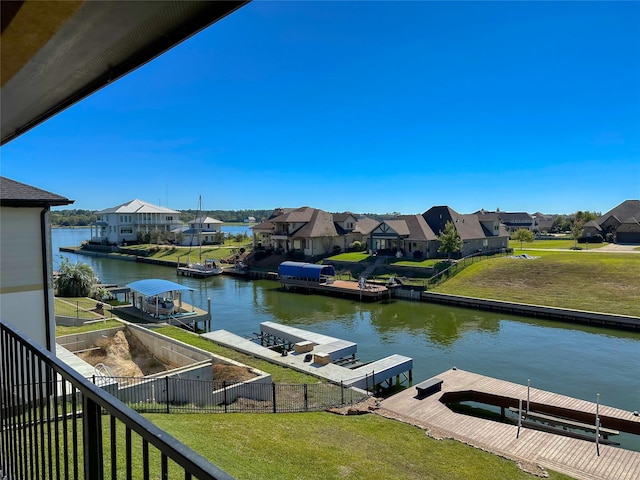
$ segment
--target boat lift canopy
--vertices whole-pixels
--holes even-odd
[[[321,265],[301,262],[285,261],[280,264],[278,271],[278,273],[281,278],[294,278],[304,280],[311,280],[318,281],[323,276],[335,276],[335,268],[331,265]]]
[[[194,289],[174,282],[162,279],[145,279],[143,280],[139,280],[126,285],[128,287],[132,290],[144,296],[151,297],[167,292],[180,291],[194,291]]]

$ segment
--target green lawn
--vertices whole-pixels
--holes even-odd
[[[313,480],[338,479],[356,479],[360,480],[397,479],[469,480],[480,479],[536,479],[532,476],[523,472],[512,462],[452,440],[437,441],[427,437],[423,431],[410,425],[371,414],[355,416],[343,416],[321,412],[298,414],[222,414],[170,415],[150,414],[146,417],[236,478],[251,480],[286,478]],[[550,479],[566,479],[571,478],[550,471]]]
[[[234,350],[217,344],[192,333],[179,328],[170,326],[168,327],[155,328],[154,331],[168,337],[176,339],[215,354],[220,355],[253,367],[271,374],[274,383],[303,384],[317,383],[322,381],[321,379],[290,369],[279,366],[258,358],[238,352]]]
[[[522,249],[566,249],[568,250],[575,246],[575,241],[572,239],[555,239],[553,240],[536,240],[532,242],[522,242]],[[604,242],[602,243],[593,243],[589,244],[579,243],[577,245],[583,249],[596,249],[609,244]],[[520,251],[520,242],[513,240],[509,240],[509,247],[514,249],[514,251]]]
[[[235,254],[239,254],[239,248],[249,249],[249,245],[245,244],[238,244],[235,242],[228,242],[224,245],[196,247],[187,247],[161,246],[151,255],[148,258],[177,262],[179,258],[181,262],[187,262],[189,258],[191,262],[196,262],[207,259],[214,259],[219,260]],[[140,245],[133,247],[127,247],[138,250],[144,250],[156,247],[152,245]]]
[[[434,289],[438,292],[460,295],[566,308],[636,316],[640,316],[640,255],[570,251],[517,250],[515,254],[526,253],[540,258],[534,260],[514,259],[499,257],[475,263]]]
[[[103,322],[97,322],[77,327],[71,327],[56,325],[56,337],[73,334],[83,333],[88,331],[92,331],[106,329],[110,328],[119,327],[123,325],[120,321],[113,319],[107,319]]]
[[[54,307],[56,315],[80,318],[89,320],[101,318],[102,316],[97,313],[92,311],[95,307],[97,302],[96,300],[84,297],[54,297]]]
[[[344,262],[359,262],[364,261],[370,258],[370,255],[366,252],[346,252],[348,253],[343,253],[329,257],[327,260],[339,261]]]

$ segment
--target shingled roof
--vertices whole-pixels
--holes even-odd
[[[0,177],[0,205],[5,206],[18,207],[59,206],[72,204],[74,201],[67,198],[23,183],[4,177]]]
[[[614,216],[620,223],[627,223],[627,221],[634,221],[631,219],[636,219],[640,218],[640,200],[626,200],[604,214],[596,220],[598,224],[602,225],[609,217]]]

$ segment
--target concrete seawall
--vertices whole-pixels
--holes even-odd
[[[401,299],[442,304],[487,311],[501,312],[537,318],[542,318],[572,323],[584,324],[609,328],[636,331],[640,331],[640,317],[593,312],[527,304],[438,293],[416,289],[396,289],[394,296]],[[114,256],[107,253],[82,250],[78,251],[61,247],[60,251],[92,256],[103,257],[129,261],[137,261],[143,263],[153,263],[168,266],[177,267],[176,262],[157,263],[163,261],[123,255]],[[266,272],[250,271],[237,276],[252,279],[265,279],[277,281],[277,272]]]
[[[482,310],[508,313],[526,316],[556,320],[572,323],[576,323],[628,330],[640,331],[640,318],[636,317],[568,309],[519,303],[460,296],[433,292],[422,292],[421,300],[426,302],[457,306]]]

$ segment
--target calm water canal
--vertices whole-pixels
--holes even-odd
[[[362,361],[374,360],[396,353],[412,357],[414,362],[413,378],[415,383],[455,366],[465,370],[523,384],[530,378],[531,386],[595,402],[598,392],[602,403],[631,411],[640,410],[640,334],[547,321],[537,319],[398,300],[374,303],[279,291],[278,283],[269,281],[249,281],[223,276],[201,279],[177,276],[174,269],[143,264],[60,253],[58,247],[78,245],[89,237],[89,229],[53,229],[54,269],[62,254],[71,260],[90,264],[102,282],[123,285],[143,278],[163,278],[195,288],[193,298],[188,293],[184,300],[205,309],[208,297],[212,301],[212,330],[224,329],[240,335],[252,335],[263,321],[273,321],[357,342],[358,356]],[[624,447],[640,451],[640,438],[624,435],[620,439]]]

